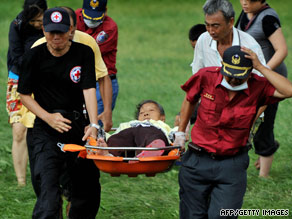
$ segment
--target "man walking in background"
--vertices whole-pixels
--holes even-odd
[[[102,56],[108,70],[108,73],[111,80],[113,93],[112,94],[112,109],[114,109],[116,101],[118,95],[119,87],[117,78],[116,59],[117,50],[118,34],[118,29],[117,25],[114,20],[107,15],[107,0],[84,0],[82,8],[76,10],[77,20],[77,30],[79,30],[89,34],[94,38],[99,46]],[[99,90],[99,83],[97,82],[96,86],[97,94],[96,92],[98,103],[98,113],[100,114],[104,111],[104,107]]]
[[[222,59],[224,51],[228,48],[235,45],[243,46],[252,49],[257,55],[262,64],[266,63],[260,46],[254,38],[248,34],[235,28],[234,26],[234,19],[235,13],[232,4],[227,0],[207,0],[203,7],[203,9],[205,16],[205,21],[207,32],[203,33],[199,38],[196,45],[194,53],[194,57],[192,65],[192,70],[193,74],[194,74],[204,67],[215,66],[221,66]],[[253,72],[259,74],[256,70]]]

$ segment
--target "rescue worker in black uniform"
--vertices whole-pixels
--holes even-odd
[[[100,195],[99,172],[92,160],[79,158],[77,153],[63,153],[56,143],[71,143],[83,145],[89,136],[96,138],[98,129],[95,76],[94,54],[91,48],[82,44],[76,43],[69,40],[72,29],[68,13],[63,8],[51,8],[45,12],[43,22],[43,30],[47,42],[36,47],[27,52],[20,70],[20,76],[18,90],[23,104],[37,116],[33,129],[33,138],[35,161],[34,175],[40,184],[40,194],[37,199],[32,218],[60,218],[60,211],[61,193],[59,179],[65,167],[69,174],[71,186],[71,206],[68,218],[95,218],[100,204]],[[87,108],[89,120],[82,114],[84,102]],[[34,93],[34,99],[30,96]]]

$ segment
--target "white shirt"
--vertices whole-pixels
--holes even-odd
[[[191,65],[193,74],[197,73],[199,69],[204,67],[217,66],[222,66],[221,61],[222,63],[222,58],[219,53],[217,49],[217,41],[213,40],[209,33],[207,31],[199,36],[194,53],[194,57],[193,62]],[[266,66],[266,63],[261,47],[253,37],[247,33],[244,32],[233,27],[233,38],[232,45],[236,45],[243,46],[252,50],[256,53],[261,63]],[[252,72],[257,74],[263,76],[261,73],[254,69]]]

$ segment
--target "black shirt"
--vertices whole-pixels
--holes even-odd
[[[39,103],[41,107],[50,112],[54,110],[59,109],[70,111],[76,110],[81,112],[84,101],[83,89],[94,88],[96,87],[95,71],[94,58],[94,54],[91,48],[80,43],[72,42],[72,45],[67,53],[60,57],[55,57],[48,51],[46,42],[28,51],[25,55],[20,71],[20,75],[18,87],[18,92],[24,94],[29,94],[33,93],[35,100]]]
[[[22,12],[11,22],[9,32],[9,47],[7,55],[7,65],[9,72],[10,70],[14,73],[18,75],[19,73],[19,69],[22,61],[23,55],[25,51],[29,50],[35,41],[44,36],[42,30],[38,30],[28,24],[24,24],[22,18]]]

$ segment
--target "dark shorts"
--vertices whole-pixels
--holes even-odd
[[[278,107],[278,103],[274,104],[268,105],[264,113],[264,120],[260,125],[253,139],[253,141],[255,149],[255,153],[262,156],[270,156],[276,152],[279,146],[275,141],[274,132],[274,124]]]

